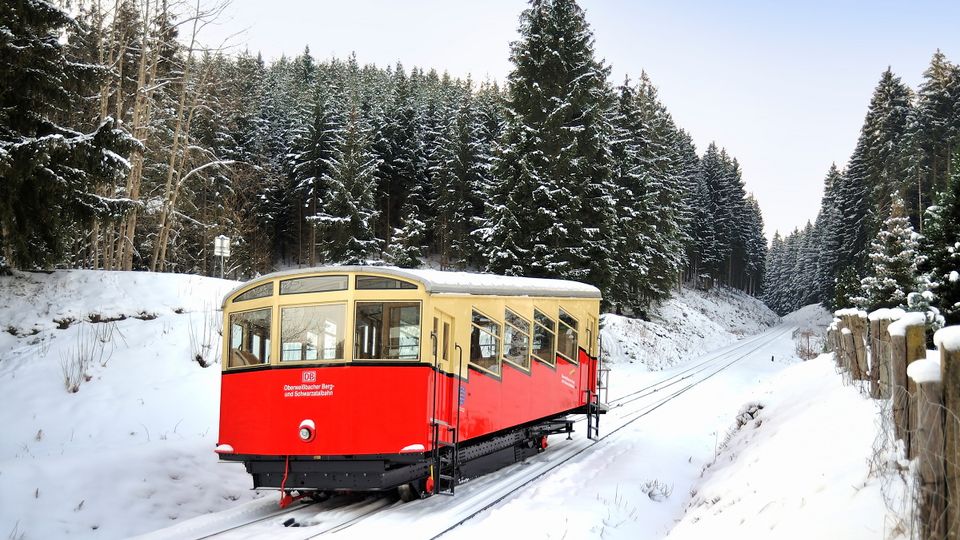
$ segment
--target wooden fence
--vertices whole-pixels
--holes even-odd
[[[902,442],[904,454],[909,460],[916,460],[917,486],[915,501],[919,538],[960,540],[960,326],[948,327],[938,331],[933,338],[939,352],[928,360],[926,348],[927,336],[925,315],[920,313],[906,313],[898,309],[882,309],[869,314],[852,308],[836,311],[834,321],[828,330],[827,345],[834,352],[838,366],[854,380],[863,381],[872,398],[890,400],[894,437]]]

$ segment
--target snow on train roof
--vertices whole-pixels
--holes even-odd
[[[511,296],[557,296],[562,297],[601,298],[600,290],[594,286],[578,282],[565,280],[506,276],[467,272],[445,271],[429,269],[409,269],[387,266],[325,266],[284,271],[268,274],[244,284],[229,293],[228,297],[253,282],[286,276],[317,273],[338,272],[367,272],[393,276],[419,282],[423,284],[426,291],[432,293],[444,293]]]

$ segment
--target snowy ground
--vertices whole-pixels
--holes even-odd
[[[71,537],[122,538],[204,513],[219,511],[255,496],[243,470],[219,465],[214,454],[219,398],[219,364],[205,369],[193,360],[203,343],[210,345],[207,361],[214,361],[219,348],[219,302],[233,282],[182,275],[137,273],[74,271],[0,277],[0,391],[4,405],[0,410],[0,537],[31,539]],[[80,355],[90,358],[89,381],[81,380],[76,394],[66,391],[62,363],[72,364]]]
[[[603,420],[600,443],[585,440],[582,426],[571,442],[555,436],[546,454],[462,485],[454,498],[437,497],[406,504],[383,498],[338,498],[229,533],[231,538],[307,537],[327,527],[338,536],[364,538],[403,531],[405,538],[429,537],[489,505],[488,509],[446,534],[454,538],[665,538],[744,537],[879,538],[887,525],[876,479],[868,478],[866,460],[875,430],[876,408],[852,387],[842,385],[827,356],[802,364],[795,357],[794,329],[820,327],[830,317],[816,308],[805,308],[771,329],[779,320],[757,301],[732,293],[686,291],[660,308],[650,323],[605,315],[603,335],[613,368],[609,398],[617,404]],[[275,512],[275,493],[259,499],[242,467],[218,464],[211,451],[216,439],[219,367],[202,368],[195,358],[216,362],[219,299],[234,283],[200,277],[135,273],[59,272],[0,279],[0,392],[9,406],[0,408],[0,535],[15,538],[122,538],[159,529],[154,538],[191,538]],[[66,391],[62,366],[77,357],[78,350],[93,358],[76,394]],[[737,429],[737,415],[750,403],[765,405]],[[279,525],[290,515],[307,527],[297,530]],[[521,481],[542,475],[524,488]]]

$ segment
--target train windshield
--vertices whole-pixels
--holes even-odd
[[[270,363],[271,337],[271,309],[267,308],[252,311],[230,314],[230,353],[228,361],[228,367],[242,367],[261,364]]]

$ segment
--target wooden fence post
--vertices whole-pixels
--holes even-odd
[[[917,498],[921,534],[919,538],[943,540],[946,529],[945,514],[946,506],[945,471],[943,424],[943,391],[940,365],[934,361],[923,359],[912,362],[908,368],[909,377],[916,386],[917,392],[913,401],[916,409],[916,426],[912,436],[913,442],[911,448],[915,449],[919,482]]]
[[[935,334],[934,341],[940,351],[941,379],[943,387],[944,417],[944,448],[946,495],[946,539],[951,540],[960,540],[960,326],[951,326],[942,329]]]
[[[919,324],[908,324],[906,328],[906,363],[908,370],[912,363],[926,358],[926,347],[925,320]],[[907,437],[905,441],[906,454],[909,459],[916,458],[917,447],[913,442],[918,425],[917,412],[917,407],[913,405],[908,405],[909,411]],[[918,392],[916,383],[909,377],[907,383],[907,390],[908,400],[912,402],[918,399]]]
[[[854,326],[853,333],[855,346],[858,380],[869,380],[869,374],[867,353],[868,325],[867,316],[866,312],[859,311],[851,316]]]
[[[915,391],[915,385],[907,376],[907,367],[912,361],[925,357],[925,328],[926,318],[924,313],[907,313],[887,328],[891,338],[892,357],[891,366],[891,376],[893,395],[893,414],[896,437],[903,441],[905,456],[909,458],[915,457],[911,447],[910,435],[916,424],[915,411],[911,404]]]
[[[889,332],[889,328],[892,323],[900,319],[904,314],[903,310],[899,309],[888,309],[884,317],[880,319],[880,387],[881,397],[889,400],[892,396],[892,379],[891,372],[892,352],[891,337]]]
[[[845,371],[849,372],[853,379],[857,379],[856,372],[855,372],[857,364],[855,354],[854,336],[850,328],[844,326],[841,330],[841,334],[843,342],[843,367]]]
[[[880,331],[880,317],[885,315],[886,309],[880,309],[869,314],[870,333],[869,368],[870,394],[871,398],[877,399],[881,397],[880,386],[880,368],[881,362]]]

